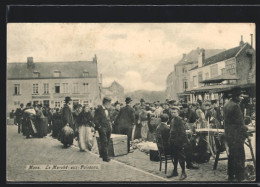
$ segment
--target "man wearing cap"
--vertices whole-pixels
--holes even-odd
[[[18,132],[20,135],[22,123],[23,111],[23,106],[24,108],[23,102],[21,105],[20,103],[20,108],[17,108],[15,112],[15,115],[18,126]]]
[[[95,129],[98,131],[100,140],[100,156],[105,162],[109,162],[110,160],[108,153],[108,147],[109,145],[112,128],[112,124],[111,123],[109,109],[111,106],[111,99],[108,97],[104,97],[103,99],[102,106],[98,106],[98,107],[95,112],[94,117],[94,118]]]
[[[179,108],[176,106],[172,106],[171,108],[171,112],[173,117],[171,122],[170,125],[170,136],[169,140],[170,148],[169,148],[171,152],[174,159],[174,168],[171,174],[168,176],[166,177],[173,177],[178,176],[177,167],[179,162],[182,170],[182,173],[180,177],[180,180],[184,180],[187,176],[185,172],[185,160],[184,145],[187,141],[186,130],[185,132],[184,122],[179,116]]]
[[[224,106],[224,118],[225,138],[226,140],[229,148],[228,163],[228,180],[231,181],[240,181],[244,180],[245,175],[245,156],[244,143],[246,138],[248,138],[247,129],[247,128],[244,123],[243,115],[240,107],[239,104],[242,100],[241,95],[241,91],[239,88],[235,88],[231,91],[232,93],[232,97]]]
[[[131,106],[132,99],[129,97],[127,97],[125,101],[126,102],[126,106],[121,109],[115,122],[117,125],[118,123],[118,130],[120,134],[122,134],[127,135],[128,139],[128,152],[130,152],[130,142],[132,135],[133,128],[135,124],[135,114],[134,110]]]

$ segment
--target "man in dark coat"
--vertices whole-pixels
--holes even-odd
[[[128,139],[128,152],[130,152],[130,139],[131,141],[133,127],[135,123],[135,113],[133,108],[131,106],[131,102],[133,100],[129,97],[127,97],[125,101],[126,102],[126,106],[121,109],[118,115],[116,120],[116,124],[118,124],[118,128],[119,134],[122,134],[127,135]]]
[[[108,155],[108,147],[109,145],[112,128],[112,126],[110,118],[109,109],[111,106],[111,99],[107,97],[104,97],[103,100],[103,105],[98,107],[95,112],[94,119],[95,129],[98,131],[100,140],[100,157],[104,160],[102,161],[109,162],[110,160],[110,159]]]
[[[65,98],[65,103],[63,108],[61,112],[61,118],[62,128],[68,125],[71,128],[73,128],[74,123],[72,111],[72,99],[68,96],[66,97]],[[75,135],[71,134],[65,136],[64,132],[61,131],[59,138],[59,139],[63,144],[65,149],[73,144],[73,141],[70,140],[73,139],[73,136],[72,138],[70,137]],[[69,144],[67,140],[71,141],[70,142]]]
[[[229,148],[228,163],[228,180],[232,181],[234,180],[238,181],[242,181],[244,179],[245,165],[245,156],[244,143],[246,138],[248,138],[247,129],[247,128],[244,123],[243,115],[240,107],[239,104],[242,99],[241,96],[241,90],[238,88],[234,88],[232,91],[232,97],[224,106],[224,119],[225,137]]]
[[[174,159],[174,168],[172,172],[168,177],[167,175],[168,179],[170,177],[178,176],[177,167],[179,162],[182,170],[182,173],[180,177],[180,180],[184,180],[187,176],[185,172],[185,161],[184,144],[187,143],[187,138],[185,129],[184,122],[179,116],[179,108],[175,106],[172,106],[171,108],[171,112],[173,117],[171,122],[170,125],[170,136],[169,140],[170,146],[170,150]]]
[[[64,126],[69,125],[72,129],[74,124],[74,123],[72,111],[72,104],[71,100],[72,101],[70,97],[67,96],[65,99],[65,103],[63,108],[61,112],[61,117],[62,127],[66,127]]]
[[[20,134],[22,126],[23,114],[23,106],[24,108],[23,102],[21,105],[20,103],[20,108],[17,108],[15,113],[16,121],[18,125],[18,133]]]

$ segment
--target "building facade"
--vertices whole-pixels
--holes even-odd
[[[218,83],[218,87],[222,86],[224,88],[226,84],[228,86],[226,87],[242,85],[248,85],[252,80],[256,79],[251,77],[254,76],[253,72],[255,69],[255,51],[249,43],[244,43],[241,39],[240,45],[222,52],[209,58],[205,58],[205,51],[201,49],[198,61],[198,65],[189,71],[189,76],[190,74],[189,80],[191,87],[186,91],[192,92],[200,90],[204,90],[211,85],[206,85],[201,82],[213,80],[217,81],[218,80],[224,80]],[[219,99],[218,94],[211,93],[205,94],[205,100],[215,99]],[[190,100],[196,100],[194,94]],[[199,99],[203,99],[200,95],[199,94]]]
[[[198,48],[191,51],[187,54],[183,54],[182,58],[178,63],[174,65],[174,71],[170,73],[168,77],[167,76],[166,98],[169,99],[180,99],[184,100],[188,102],[189,100],[189,93],[188,95],[184,93],[186,90],[190,88],[189,74],[189,70],[197,66],[198,64],[198,57],[200,53],[200,48]],[[214,55],[222,51],[224,51],[224,49],[206,49],[207,53],[206,57],[209,57]]]
[[[112,99],[112,103],[116,102],[117,101],[121,103],[123,103],[125,98],[124,97],[124,90],[123,86],[121,86],[118,82],[114,81],[109,87],[103,87],[102,90],[102,97],[106,96],[111,98]]]
[[[25,104],[29,102],[33,104],[40,104],[54,108],[58,108],[63,106],[65,97],[70,96],[74,103],[87,104],[95,106],[101,103],[101,88],[102,86],[99,79],[97,65],[97,57],[95,56],[92,61],[59,62],[34,62],[32,57],[27,57],[27,63],[7,63],[7,111],[18,108],[21,103]]]

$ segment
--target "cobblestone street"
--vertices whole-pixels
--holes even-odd
[[[149,160],[149,156],[139,150],[135,150],[134,152],[124,156],[114,157],[109,163],[103,162],[97,153],[97,147],[95,146],[92,152],[79,152],[76,141],[71,148],[63,149],[61,144],[58,140],[54,139],[50,136],[40,139],[37,138],[27,139],[20,134],[17,134],[17,126],[12,125],[8,125],[7,130],[7,181],[80,181],[84,182],[95,181],[159,181],[179,181],[178,178],[166,178],[164,172],[164,164],[160,173],[159,168],[159,162],[153,162]],[[217,170],[212,170],[214,162],[212,158],[208,163],[200,164],[200,169],[196,170],[187,170],[188,177],[184,181],[227,181],[226,169],[227,167],[227,161],[220,161]],[[54,164],[60,165],[64,164],[68,165],[87,164],[101,164],[101,170],[58,170],[54,171],[26,170],[26,165],[34,165],[49,165]],[[174,168],[170,162],[168,165],[168,173]]]

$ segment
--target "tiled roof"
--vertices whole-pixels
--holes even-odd
[[[198,61],[198,59],[199,49],[196,49],[191,51],[175,65],[178,65],[176,66],[182,65],[196,63],[194,62]],[[205,58],[208,58],[221,52],[225,50],[223,49],[205,49]]]
[[[69,62],[34,62],[35,66],[32,70],[27,68],[27,63],[7,63],[7,78],[10,79],[28,79],[33,78],[33,72],[37,72],[36,71],[40,73],[40,77],[38,78],[54,78],[54,72],[55,70],[60,71],[61,75],[59,76],[62,78],[83,78],[83,72],[88,72],[89,74],[88,78],[89,77],[97,77],[97,65],[96,61],[73,61]]]
[[[236,56],[241,49],[247,45],[250,45],[247,43],[243,44],[245,45],[235,47],[219,53],[215,55],[205,59],[205,61],[203,65],[204,66],[210,65],[215,63],[218,62],[231,58]],[[196,69],[199,67],[197,66],[193,67],[195,68],[189,69],[192,70]]]

